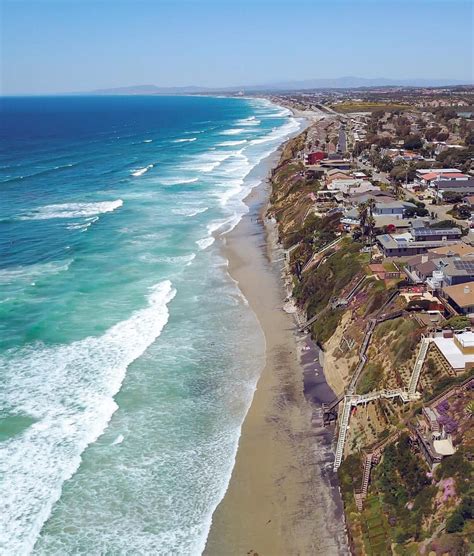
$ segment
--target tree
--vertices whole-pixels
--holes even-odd
[[[393,163],[389,156],[385,156],[380,159],[378,166],[378,169],[382,172],[390,172],[393,168]]]
[[[432,142],[436,137],[441,130],[440,127],[436,126],[434,127],[432,127],[426,130],[425,135],[425,139],[430,142]]]
[[[363,236],[367,237],[371,245],[372,239],[373,233],[375,226],[375,220],[373,214],[376,204],[374,199],[370,197],[366,202],[362,203],[358,206],[358,210],[360,219],[360,224]]]
[[[447,132],[441,132],[437,134],[436,139],[441,142],[446,141],[449,137],[449,133]]]
[[[457,508],[451,515],[446,524],[446,533],[454,533],[462,530],[465,524],[465,520],[461,512]]]
[[[460,219],[466,219],[470,218],[471,214],[471,211],[469,207],[465,205],[459,205],[456,209],[457,217]]]
[[[406,149],[413,150],[417,150],[422,148],[423,146],[423,142],[420,136],[418,135],[409,135],[404,138],[404,143],[403,147]]]

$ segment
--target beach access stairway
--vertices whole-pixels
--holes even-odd
[[[297,243],[285,250],[283,250],[283,253],[288,264],[289,262],[291,253],[301,244]]]
[[[340,465],[342,461],[343,454],[345,441],[352,405],[351,400],[352,396],[348,395],[344,397],[344,403],[343,407],[341,420],[339,426],[339,433],[338,437],[334,463],[334,471],[336,471]]]
[[[421,372],[431,341],[431,338],[424,337],[421,341],[420,349],[418,353],[410,380],[408,388],[408,392],[411,397],[415,394]]]
[[[392,399],[398,396],[404,404],[410,401],[419,399],[420,394],[416,393],[411,396],[406,390],[400,389],[383,389],[383,390],[371,392],[363,395],[346,395],[344,398],[344,403],[341,420],[339,426],[339,432],[333,468],[336,472],[342,461],[349,422],[352,407],[362,404],[366,404],[377,399]]]

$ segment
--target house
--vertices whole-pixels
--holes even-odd
[[[455,373],[463,373],[474,366],[474,334],[471,330],[452,334],[445,334],[435,337],[432,342],[438,351],[453,370]]]
[[[438,271],[442,274],[442,281],[445,286],[453,286],[474,281],[474,256],[470,255],[463,257],[456,256],[452,257],[446,257],[439,259],[435,259],[434,261]]]
[[[421,227],[413,228],[412,233],[414,241],[424,242],[437,241],[446,241],[457,240],[461,238],[462,233],[460,229],[455,227],[451,228],[435,228]]]
[[[453,172],[440,172],[435,170],[430,173],[424,174],[420,181],[421,185],[430,186],[435,182],[440,180],[447,181],[464,181],[469,179],[469,176],[460,172],[461,171]]]
[[[430,250],[430,253],[440,256],[446,255],[451,256],[457,255],[458,256],[470,255],[474,254],[474,247],[465,243],[460,242],[453,245],[442,247],[437,248]]]
[[[316,193],[316,201],[329,201],[334,199],[335,193],[334,191],[328,190],[318,190]]]
[[[385,215],[396,216],[402,218],[405,212],[409,208],[416,209],[416,205],[412,203],[403,201],[393,200],[389,202],[381,202],[377,201],[373,213],[375,215]]]
[[[366,192],[374,190],[376,191],[380,191],[379,187],[374,185],[370,182],[366,180],[352,179],[336,179],[326,186],[328,189],[340,191],[344,194],[348,194],[352,192]]]
[[[447,286],[443,288],[443,293],[445,297],[458,313],[466,315],[474,314],[474,281],[451,286]],[[474,355],[474,340],[473,340],[471,353]],[[474,339],[474,332],[473,337]]]
[[[418,169],[416,172],[416,177],[418,180],[422,180],[425,175],[436,172],[437,174],[441,175],[447,173],[462,173],[459,169],[453,168],[446,168],[448,169],[441,168],[437,168],[435,169]]]
[[[309,153],[307,156],[307,164],[310,165],[315,165],[319,163],[319,162],[327,157],[327,153],[323,151],[316,151]]]
[[[343,225],[349,228],[351,228],[356,227],[360,225],[360,216],[359,212],[357,208],[353,208],[353,209],[347,211],[342,217],[340,221]]]
[[[474,194],[474,179],[459,180],[443,180],[434,181],[432,186],[435,196],[440,199],[444,199],[445,195],[449,193],[453,194],[457,194],[463,197],[465,196],[469,196]]]
[[[413,219],[401,218],[396,215],[374,215],[375,224],[375,228],[380,229],[388,229],[392,231],[405,231],[409,230],[413,227],[414,221]]]
[[[473,248],[463,243],[458,243],[447,247],[430,250],[424,254],[414,256],[408,259],[405,264],[404,270],[409,280],[415,283],[426,283],[431,289],[439,289],[443,285],[449,286],[474,280],[474,252]]]
[[[330,169],[349,170],[351,168],[352,164],[350,160],[340,159],[339,160],[333,159],[323,159],[320,163],[321,167],[325,168]]]
[[[367,192],[348,192],[344,197],[343,201],[345,204],[356,205],[367,202],[368,200],[373,199],[378,203],[389,203],[394,201],[394,197],[388,193],[381,191],[380,188],[375,189],[375,185],[374,188]]]
[[[408,259],[405,264],[404,271],[410,281],[415,284],[425,283],[427,279],[431,277],[433,273],[437,268],[433,260],[437,256],[430,251],[424,254],[416,255]]]
[[[331,183],[335,180],[343,180],[352,179],[350,174],[349,172],[345,172],[338,169],[330,169],[330,170],[326,172],[326,184],[328,185]]]
[[[428,250],[457,243],[460,236],[460,231],[456,228],[456,232],[449,233],[445,230],[440,231],[427,228],[413,228],[413,226],[411,231],[403,234],[384,234],[376,236],[377,243],[386,257],[408,257],[420,254],[426,253]],[[420,230],[426,230],[426,232],[422,235]]]

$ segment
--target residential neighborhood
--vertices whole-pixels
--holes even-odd
[[[342,489],[351,548],[354,553],[382,554],[455,553],[473,531],[472,514],[458,509],[472,503],[471,481],[474,446],[472,423],[474,396],[474,215],[474,118],[468,107],[474,104],[474,90],[470,88],[450,90],[337,91],[280,95],[276,100],[310,121],[309,127],[289,144],[286,161],[273,173],[270,217],[276,219],[291,278],[287,289],[299,312],[301,325],[318,344],[325,375],[338,398],[323,407],[325,423],[335,428],[334,463]],[[434,540],[438,533],[442,541],[443,553]],[[413,473],[404,478],[407,468]]]

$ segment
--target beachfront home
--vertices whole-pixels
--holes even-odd
[[[471,282],[456,284],[458,285],[447,286],[443,288],[443,293],[445,297],[451,305],[459,314],[470,315],[474,315],[474,281],[469,281]]]
[[[346,195],[349,194],[359,193],[363,193],[371,191],[380,191],[380,188],[378,186],[374,186],[370,181],[350,178],[352,179],[336,179],[327,185],[327,188],[331,190],[338,191]]]
[[[424,254],[414,256],[408,259],[405,264],[404,270],[409,280],[415,283],[426,283],[431,289],[438,289],[443,285],[450,285],[462,283],[474,280],[474,269],[472,268],[474,261],[474,248],[463,243],[459,243],[442,248],[434,249],[428,251]]]
[[[362,203],[364,203],[373,198],[378,204],[385,203],[389,203],[395,200],[392,194],[381,191],[379,187],[375,188],[367,192],[355,192],[351,191],[344,195],[342,200],[343,204],[356,206]]]
[[[377,242],[384,255],[388,257],[409,257],[414,255],[426,253],[428,250],[457,243],[461,235],[460,229],[456,228],[439,230],[430,228],[413,228],[410,232],[399,234],[383,234],[376,237]]]
[[[351,179],[351,174],[348,172],[341,171],[337,169],[330,169],[330,170],[326,172],[326,185],[332,184],[331,183],[335,180],[344,180]]]
[[[463,373],[474,366],[474,333],[470,330],[457,333],[445,333],[432,339],[432,343],[444,359],[455,373]]]
[[[312,152],[307,155],[307,159],[306,161],[308,165],[315,165],[319,164],[319,162],[327,157],[327,153],[323,151],[316,151]]]

